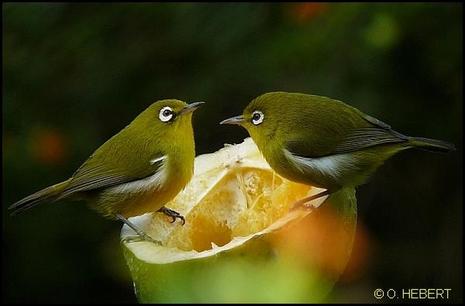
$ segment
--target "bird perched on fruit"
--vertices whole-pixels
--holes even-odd
[[[62,182],[46,188],[26,197],[9,207],[15,214],[45,202],[53,202],[63,199],[88,199],[91,207],[106,217],[121,220],[136,231],[142,239],[153,240],[130,222],[127,218],[143,214],[149,212],[160,211],[171,217],[173,223],[179,217],[184,224],[184,218],[178,213],[165,207],[164,204],[174,198],[192,178],[195,154],[195,147],[192,123],[192,112],[204,102],[199,102],[188,104],[182,101],[173,99],[167,99],[155,102],[135,118],[132,122],[97,149],[77,170],[70,178]]]
[[[453,145],[443,141],[418,137],[410,137],[395,131],[388,125],[340,101],[325,97],[298,93],[272,92],[261,95],[249,103],[242,115],[224,120],[219,124],[233,124],[242,126],[246,129],[271,167],[280,175],[290,180],[326,189],[327,190],[308,198],[304,202],[335,192],[344,187],[355,187],[364,183],[367,179],[381,164],[395,153],[410,148],[421,148],[433,151],[447,152],[455,149]]]

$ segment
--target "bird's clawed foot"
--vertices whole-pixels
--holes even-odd
[[[331,193],[327,190],[325,190],[319,193],[302,199],[295,202],[292,206],[291,210],[293,210],[299,208],[304,208],[308,209],[315,208],[311,204],[310,202],[319,198],[325,196],[329,195]]]
[[[132,236],[125,237],[125,238],[121,240],[124,243],[146,241],[154,243],[158,245],[162,245],[163,244],[159,241],[154,239],[148,235],[125,217],[119,214],[115,215],[115,217],[124,223],[129,227],[136,232],[136,235]]]
[[[162,207],[162,208],[157,211],[160,212],[161,212],[168,216],[172,218],[171,223],[174,223],[178,217],[181,221],[183,226],[185,224],[185,220],[184,216],[183,216],[179,213],[175,211],[165,207]]]

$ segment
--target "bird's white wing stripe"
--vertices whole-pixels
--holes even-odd
[[[158,162],[163,161],[168,157],[165,155],[160,157],[159,157],[152,160],[150,162],[152,165]]]
[[[284,149],[284,154],[289,161],[301,172],[312,171],[317,171],[324,175],[330,176],[336,179],[342,175],[345,171],[354,167],[353,158],[348,154],[339,154],[328,156],[316,158],[312,158],[302,157],[294,154],[286,149]]]

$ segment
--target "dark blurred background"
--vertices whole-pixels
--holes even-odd
[[[330,297],[330,301],[375,302],[372,291],[377,288],[452,288],[451,301],[462,301],[462,123],[463,40],[461,4],[336,4],[314,3],[277,4],[150,4],[10,4],[3,4],[3,113],[2,302],[135,302],[132,284],[119,244],[120,223],[105,220],[79,202],[41,206],[20,216],[10,217],[5,209],[13,202],[37,190],[67,178],[98,146],[122,128],[151,103],[162,98],[176,98],[188,101],[207,101],[207,105],[194,114],[194,126],[198,154],[216,151],[226,143],[241,142],[247,135],[245,130],[217,125],[220,120],[239,113],[251,99],[265,92],[279,90],[318,94],[340,99],[390,124],[400,132],[450,141],[456,144],[458,151],[444,155],[415,150],[406,151],[389,160],[367,184],[358,189],[359,223],[353,259]]]

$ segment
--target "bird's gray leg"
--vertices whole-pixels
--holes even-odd
[[[176,218],[179,218],[181,221],[183,226],[185,223],[185,218],[179,213],[175,211],[165,207],[163,207],[159,209],[158,212],[161,212],[168,216],[172,218],[172,221],[169,221],[172,223],[176,221]]]
[[[128,237],[124,239],[123,238],[123,242],[131,242],[144,241],[148,241],[159,245],[163,244],[161,242],[152,238],[123,216],[119,214],[115,214],[116,218],[124,223],[132,229],[137,233],[137,236],[133,237]]]
[[[295,202],[292,207],[291,209],[295,209],[301,206],[307,206],[304,204],[306,204],[314,200],[319,198],[330,194],[331,193],[327,190],[325,190],[317,194],[307,197],[304,198]]]

